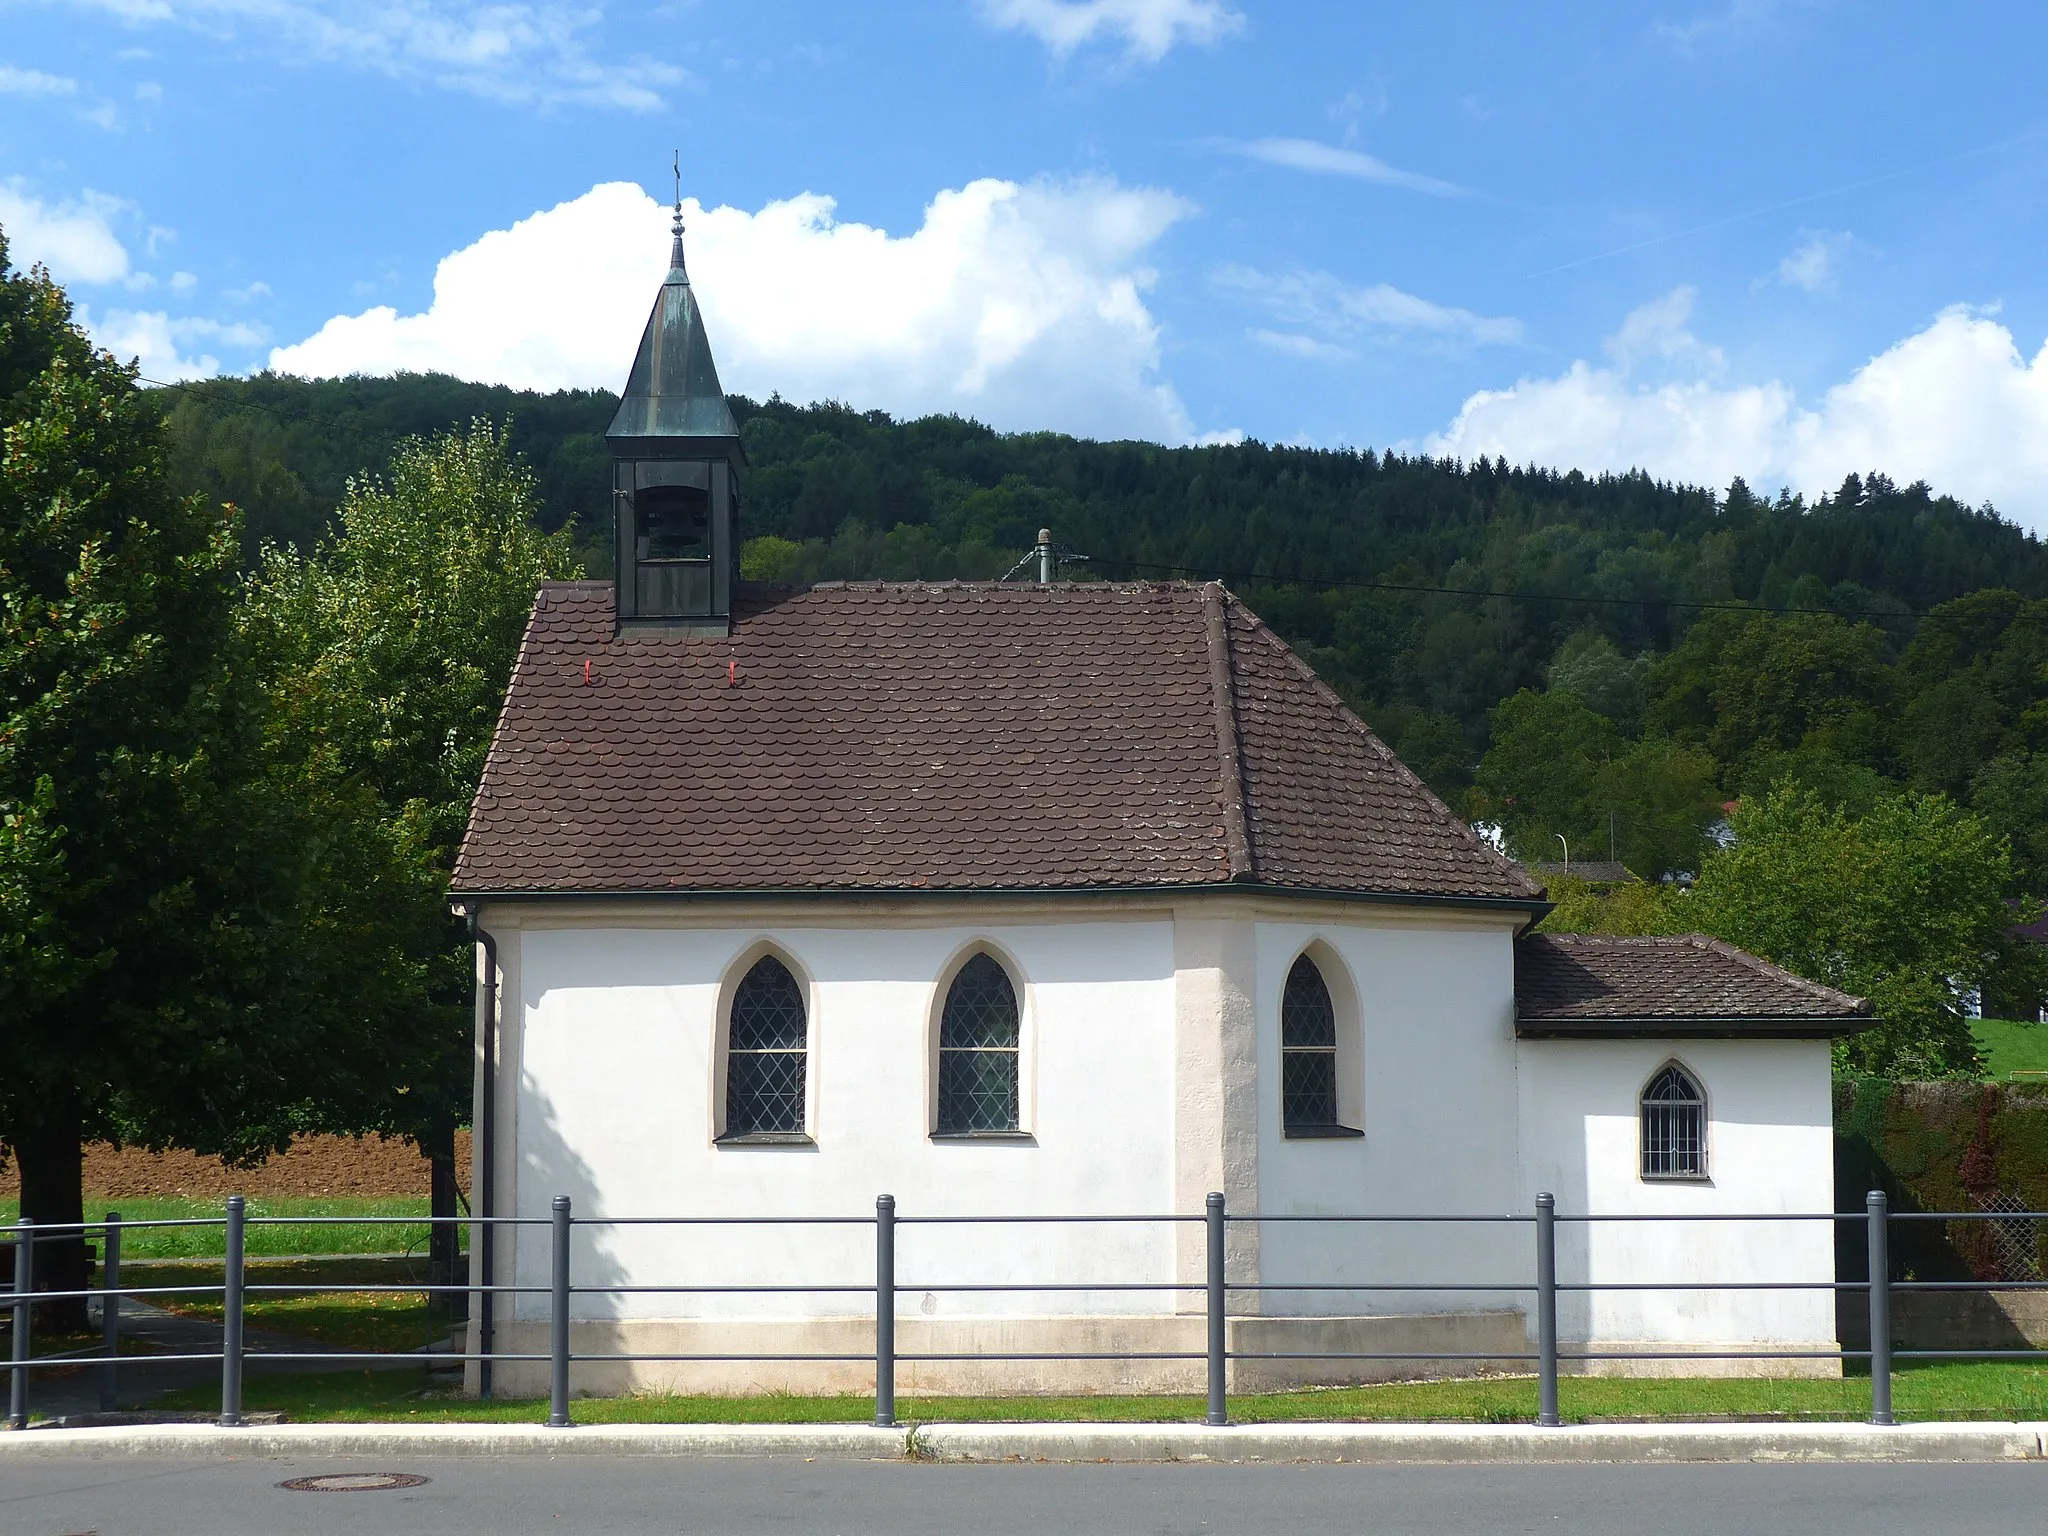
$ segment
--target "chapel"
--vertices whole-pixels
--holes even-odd
[[[578,1227],[574,1257],[579,1293],[576,1351],[671,1358],[578,1367],[578,1390],[864,1390],[873,1238],[833,1219],[869,1215],[885,1193],[908,1221],[900,1252],[906,1390],[1185,1388],[1199,1375],[1205,1197],[1227,1203],[1234,1371],[1243,1386],[1469,1370],[1527,1350],[1531,1202],[1555,1196],[1560,1276],[1619,1285],[1691,1278],[1822,1285],[1835,1277],[1830,1224],[1571,1225],[1588,1215],[1831,1211],[1830,1038],[1868,1026],[1867,1005],[1710,940],[1542,936],[1545,891],[1462,823],[1252,610],[1220,583],[1053,580],[765,585],[740,579],[747,462],[685,266],[680,206],[669,263],[607,438],[614,465],[612,580],[547,584],[538,592],[453,881],[480,952],[475,1180],[480,1214],[541,1219],[559,1194],[593,1218],[691,1217],[707,1225]],[[1831,1290],[1570,1292],[1559,1321],[1568,1340],[1671,1357],[1766,1347],[1793,1373],[1837,1337]],[[511,1226],[475,1241],[482,1284],[545,1286],[545,1230]],[[471,1352],[542,1349],[542,1296],[473,1307]],[[1500,1217],[1500,1224],[1345,1225],[1303,1217],[1395,1215]],[[545,1365],[506,1361],[498,1390],[532,1389]],[[761,1215],[815,1219],[812,1228],[742,1224]],[[1402,1361],[1288,1359],[1348,1350]]]

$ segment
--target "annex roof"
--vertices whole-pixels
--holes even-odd
[[[1700,935],[1645,937],[1528,933],[1517,941],[1515,959],[1517,1034],[1525,1038],[1688,1037],[1699,1038],[1824,1038],[1858,1032],[1872,1025],[1869,1002],[1804,979],[1728,944]]]
[[[1079,890],[1242,885],[1535,907],[1542,893],[1525,872],[1481,841],[1254,615],[1219,585],[1083,583],[1041,585],[829,583],[802,589],[739,584],[731,638],[616,631],[610,583],[548,584],[537,597],[455,873],[457,894]]]

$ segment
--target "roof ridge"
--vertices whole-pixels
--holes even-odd
[[[1870,1008],[1869,1000],[1811,980],[1744,949],[1703,933],[1695,932],[1678,936],[1698,947],[1710,950],[1739,961],[1764,974],[1791,984],[1823,1000],[1848,1002],[1857,1012]]]
[[[1199,588],[1199,599],[1202,606],[1221,776],[1221,794],[1226,854],[1232,881],[1248,881],[1257,878],[1245,801],[1242,755],[1242,738],[1237,711],[1226,610],[1231,597],[1219,583],[1208,583]]]
[[[1455,814],[1371,728],[1255,611],[1233,594],[1232,600],[1251,625],[1326,705],[1334,707],[1342,720],[1359,734],[1397,778],[1422,796],[1426,806],[1453,835],[1469,841],[1475,851],[1487,854],[1516,871],[1525,883],[1540,895],[1544,893],[1521,867],[1474,833],[1469,824]]]
[[[1563,950],[1582,946],[1590,948],[1635,947],[1653,948],[1668,945],[1683,945],[1712,952],[1739,963],[1764,976],[1829,1004],[1849,1004],[1848,1012],[1867,1011],[1870,1000],[1806,978],[1738,946],[1698,931],[1679,934],[1641,935],[1530,932],[1521,942],[1543,941]]]

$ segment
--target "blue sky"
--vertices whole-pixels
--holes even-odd
[[[1193,441],[1212,436],[1421,449],[1822,490],[1852,467],[1922,479],[2048,528],[2047,112],[2040,105],[2048,10],[2012,2],[1949,7],[1759,0],[1579,5],[1274,3],[1270,0],[902,0],[890,5],[582,0],[0,0],[0,219],[20,261],[43,259],[72,286],[98,336],[160,379],[273,365],[320,373],[432,366],[523,385],[618,384],[663,262],[670,148],[682,147],[694,271],[729,388],[907,410],[958,409],[1004,426]]]

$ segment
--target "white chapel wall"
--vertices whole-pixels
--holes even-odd
[[[894,1194],[900,1215],[1167,1212],[1173,1199],[1174,955],[1169,920],[934,926],[883,922],[809,926],[526,926],[500,935],[516,962],[507,968],[508,1070],[516,1084],[516,1211],[545,1217],[554,1194],[570,1194],[579,1215],[871,1216],[878,1193]],[[711,1087],[720,984],[733,960],[771,936],[811,993],[811,1147],[714,1147]],[[929,1135],[927,1028],[941,975],[972,944],[985,941],[1022,979],[1025,1143],[934,1142]],[[591,1283],[872,1285],[875,1270],[871,1225],[579,1228],[575,1267]],[[1121,1281],[1174,1275],[1174,1232],[1163,1226],[925,1226],[904,1222],[896,1243],[902,1282]],[[795,1295],[581,1297],[579,1316],[855,1317],[871,1310],[871,1291]],[[1172,1311],[1171,1292],[945,1293],[901,1296],[904,1315]],[[518,1283],[546,1283],[546,1234],[527,1228],[518,1245]]]
[[[1525,1201],[1544,1189],[1555,1194],[1559,1213],[1830,1213],[1834,1206],[1829,1044],[1824,1041],[1617,1040],[1524,1042],[1520,1051]],[[1559,1278],[1564,1282],[1832,1281],[1835,1237],[1830,1222],[1559,1223]],[[1560,1299],[1560,1334],[1567,1339],[1702,1349],[1738,1341],[1832,1350],[1835,1338],[1834,1297],[1826,1290],[1565,1293]],[[1638,1097],[1654,1073],[1670,1059],[1680,1062],[1704,1089],[1708,1116],[1708,1172],[1700,1182],[1645,1181],[1640,1175]]]
[[[1520,1210],[1511,931],[1504,919],[1491,925],[1440,919],[1432,926],[1358,907],[1347,917],[1321,923],[1263,922],[1258,926],[1259,1157],[1261,1206],[1269,1214],[1503,1214]],[[1261,1233],[1261,1278],[1271,1286],[1292,1280],[1380,1285],[1520,1282],[1529,1268],[1527,1230],[1513,1225],[1273,1223]],[[1288,1139],[1282,1118],[1280,1008],[1287,971],[1305,950],[1323,966],[1341,1017],[1355,1007],[1359,1059],[1339,1065],[1358,1073],[1356,1139]],[[1493,1311],[1522,1304],[1514,1293],[1407,1291],[1266,1292],[1264,1311],[1293,1314]]]

